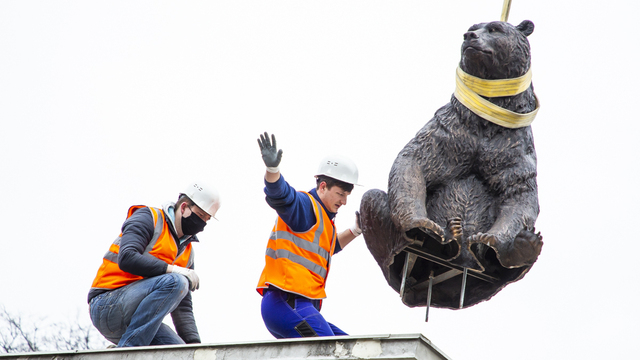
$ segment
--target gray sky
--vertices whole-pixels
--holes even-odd
[[[5,1],[0,2],[0,178],[3,260],[0,264],[0,301],[8,310],[56,319],[80,315],[88,321],[86,295],[106,249],[118,234],[130,204],[160,205],[173,199],[191,180],[201,178],[216,184],[224,199],[216,221],[210,223],[196,248],[201,288],[194,293],[195,313],[203,342],[213,343],[272,339],[260,318],[260,297],[254,289],[263,265],[264,248],[276,214],[264,203],[262,162],[256,140],[261,132],[275,133],[284,153],[281,168],[286,179],[299,190],[310,190],[318,161],[328,153],[343,153],[359,164],[361,189],[357,187],[335,220],[340,231],[352,224],[362,193],[371,188],[385,189],[392,162],[405,144],[451,97],[463,34],[472,24],[499,19],[503,0],[469,1]],[[634,260],[640,250],[640,239],[634,231],[638,220],[638,134],[640,129],[635,84],[639,82],[635,22],[640,6],[631,0],[606,4],[600,1],[513,0],[509,22],[531,20],[537,25],[531,37],[534,86],[542,106],[533,126],[538,158],[538,180],[541,211],[536,227],[545,238],[541,256],[523,280],[508,286],[489,301],[461,311],[432,309],[429,323],[424,323],[424,308],[408,309],[387,283],[361,237],[334,258],[322,315],[352,335],[422,333],[453,359],[501,359],[632,358],[640,314]]]

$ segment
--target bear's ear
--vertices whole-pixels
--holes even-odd
[[[521,32],[527,37],[532,34],[534,29],[534,23],[528,20],[523,20],[520,24],[516,26],[516,30],[517,29]]]

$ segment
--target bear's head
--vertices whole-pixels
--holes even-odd
[[[525,74],[530,69],[530,47],[527,37],[534,31],[534,25],[530,20],[526,20],[515,26],[505,22],[497,21],[486,23],[474,24],[464,35],[464,39],[461,49],[461,57],[460,66],[462,70],[471,75],[488,80],[516,78]]]

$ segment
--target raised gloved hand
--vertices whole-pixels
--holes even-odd
[[[194,270],[174,265],[169,265],[167,269],[167,273],[171,273],[171,272],[183,275],[188,279],[190,286],[190,290],[193,291],[199,289],[199,278],[197,274]]]
[[[283,151],[277,149],[275,135],[271,134],[271,142],[268,135],[266,131],[265,133],[260,135],[260,139],[258,139],[259,146],[261,151],[263,160],[267,168],[267,172],[275,173],[279,172],[279,164],[281,160]]]
[[[349,229],[353,235],[357,237],[358,236],[362,234],[362,232],[360,224],[360,215],[358,211],[355,212],[356,216],[356,221],[354,225]]]

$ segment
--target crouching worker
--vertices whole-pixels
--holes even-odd
[[[191,292],[199,289],[199,278],[194,269],[192,243],[198,241],[196,234],[202,231],[210,219],[214,217],[220,205],[219,193],[210,186],[200,183],[192,183],[180,196],[176,203],[166,204],[162,209],[144,206],[132,206],[122,227],[122,232],[109,248],[94,280],[88,296],[91,320],[100,333],[119,347],[197,343],[201,343],[193,313]],[[162,321],[170,313],[176,332]]]
[[[356,216],[356,225],[336,235],[335,226],[333,220],[339,208],[347,203],[347,199],[358,179],[358,171],[354,163],[345,157],[337,156],[329,156],[321,162],[316,175],[316,188],[308,192],[298,192],[286,182],[279,172],[282,150],[277,150],[275,136],[270,136],[265,132],[258,140],[266,168],[265,185],[266,202],[277,212],[278,216],[267,245],[264,268],[257,287],[258,292],[262,295],[261,312],[266,328],[277,338],[347,335],[344,331],[326,321],[320,313],[321,302],[325,297],[325,282],[330,269],[332,255],[338,252],[361,233]]]

